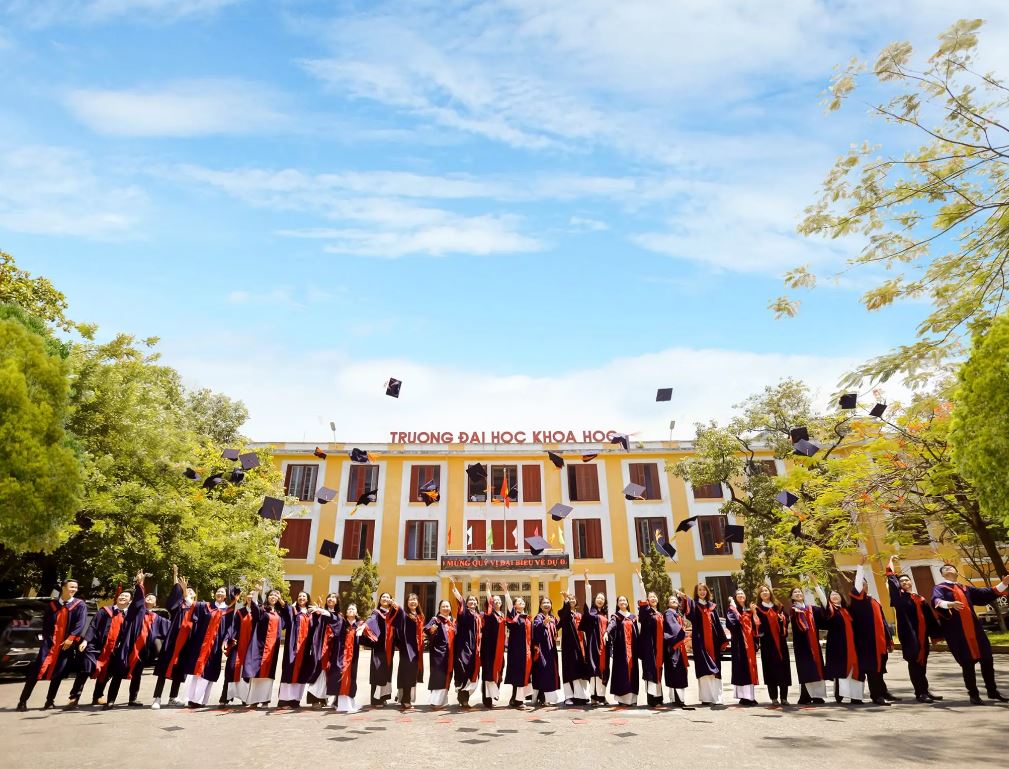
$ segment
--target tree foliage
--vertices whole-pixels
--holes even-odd
[[[34,278],[27,272],[18,268],[12,256],[0,250],[0,302],[18,306],[42,321],[50,323],[63,330],[68,331],[75,327],[65,314],[68,307],[65,296],[53,286],[49,280],[43,277]]]
[[[672,581],[666,569],[666,556],[658,550],[656,544],[652,542],[648,551],[640,561],[640,575],[646,591],[655,593],[658,599],[660,611],[664,609],[673,591]]]
[[[366,552],[361,564],[354,569],[351,575],[349,589],[345,595],[341,595],[341,605],[344,609],[352,603],[356,604],[359,616],[366,618],[375,607],[375,595],[380,583],[380,578],[377,565],[372,559],[370,552]]]
[[[237,401],[221,393],[217,393],[205,388],[186,393],[185,400],[185,410],[189,426],[198,434],[206,437],[221,445],[228,444],[241,440],[241,427],[248,419],[249,413],[247,408],[241,401]]]
[[[899,155],[862,142],[838,159],[824,181],[818,200],[808,208],[798,230],[803,234],[839,238],[855,237],[865,244],[844,271],[886,269],[891,276],[863,294],[864,307],[875,311],[898,301],[929,298],[932,309],[917,329],[917,340],[870,361],[849,374],[846,384],[855,384],[867,377],[884,381],[899,372],[913,385],[923,385],[962,350],[963,335],[983,330],[1005,305],[1009,230],[1009,126],[1004,119],[1009,102],[1009,87],[994,74],[978,72],[974,62],[981,20],[960,20],[939,36],[939,48],[925,61],[914,65],[912,46],[907,42],[892,43],[880,53],[870,73],[881,89],[893,89],[890,98],[872,107],[873,114],[901,129],[897,135],[913,148]],[[834,79],[828,109],[837,110],[850,96],[868,67],[855,60]],[[819,279],[805,265],[786,274],[786,286],[793,289],[814,287]],[[796,314],[798,303],[784,295],[770,305],[779,316]]]

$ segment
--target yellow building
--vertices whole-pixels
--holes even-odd
[[[665,469],[693,453],[689,441],[632,442],[629,452],[608,443],[470,444],[268,444],[285,479],[287,494],[300,500],[285,507],[282,546],[289,550],[284,569],[294,592],[305,588],[313,597],[330,591],[342,592],[366,550],[372,554],[381,575],[381,586],[402,601],[409,592],[417,592],[426,615],[432,614],[438,598],[450,596],[449,577],[462,585],[463,592],[483,591],[483,584],[507,582],[513,596],[524,596],[533,608],[545,591],[557,606],[562,589],[583,596],[583,574],[587,569],[594,591],[603,590],[612,602],[620,593],[634,600],[642,596],[635,576],[642,547],[647,548],[658,533],[671,537],[678,553],[666,564],[674,587],[689,590],[700,580],[712,586],[722,606],[734,585],[730,575],[740,568],[742,545],[723,542],[723,487],[691,487]],[[929,596],[942,562],[929,545],[904,553],[903,567],[911,572],[919,592]],[[419,500],[419,486],[433,478],[440,489],[440,500],[428,506]],[[538,559],[531,556],[523,540],[538,533],[552,544]],[[645,487],[644,500],[626,500],[623,490],[631,481]],[[547,513],[556,502],[574,508],[562,521],[554,521]],[[337,558],[324,558],[318,551],[324,538],[339,544]],[[487,481],[471,481],[466,469],[478,463],[486,466]],[[782,473],[782,462],[768,457],[758,458],[767,473]],[[315,497],[322,486],[338,491],[333,502],[319,504]],[[870,577],[870,592],[878,596],[886,591],[882,574]],[[353,447],[371,453],[370,463],[353,463],[349,455]],[[701,516],[689,532],[674,533],[677,525],[690,516]],[[359,496],[377,489],[375,502],[355,509]],[[557,469],[547,456],[548,449],[563,456],[566,466]],[[867,533],[865,546],[873,552],[880,537]],[[506,477],[509,493],[506,507],[501,493]]]

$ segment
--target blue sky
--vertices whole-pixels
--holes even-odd
[[[973,2],[970,14],[933,1],[883,8],[868,2],[625,2],[348,2],[224,0],[0,0],[0,247],[65,290],[75,319],[97,322],[105,335],[120,331],[161,338],[163,356],[193,383],[245,399],[253,413],[246,431],[256,439],[324,440],[334,419],[340,439],[382,440],[390,430],[605,426],[665,438],[669,418],[687,438],[696,419],[725,418],[740,398],[785,375],[805,378],[825,398],[846,366],[908,340],[925,308],[912,305],[868,315],[857,298],[878,276],[856,274],[805,297],[799,320],[776,321],[767,309],[787,268],[805,263],[830,271],[859,244],[814,242],[795,235],[795,225],[834,157],[865,137],[897,150],[905,139],[867,118],[864,102],[828,117],[819,103],[833,66],[855,56],[870,57],[890,40],[908,39],[923,50],[960,14],[989,18],[985,40],[1005,39],[1006,13],[997,3]],[[399,403],[381,394],[389,375],[407,381]],[[674,403],[660,407],[652,401],[655,386],[675,386]],[[1006,51],[985,49],[997,66]]]

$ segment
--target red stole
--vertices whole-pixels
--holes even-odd
[[[700,613],[699,620],[702,626],[703,645],[711,660],[715,660],[716,658],[713,641],[712,616],[711,617],[713,607],[710,603],[703,605],[698,602],[694,603]]]
[[[758,681],[756,661],[756,651],[754,641],[754,632],[755,628],[754,619],[749,612],[738,613],[738,615],[743,637],[744,647],[747,659],[751,684],[757,685]]]
[[[953,594],[954,600],[962,603],[964,607],[957,612],[959,617],[966,641],[973,661],[979,660],[981,656],[976,634],[972,604],[959,584],[953,583],[945,586],[949,588]]]
[[[625,653],[628,675],[629,679],[634,680],[633,667],[633,646],[634,648],[633,638],[634,618],[630,616],[625,617],[618,612],[618,615],[621,619],[624,635]]]
[[[291,673],[292,682],[297,684],[306,646],[305,642],[310,628],[310,615],[306,613],[301,613],[299,609],[295,607],[292,613],[298,624],[296,637],[297,641],[297,646]]]
[[[606,652],[606,629],[608,621],[604,614],[597,613],[596,615],[599,626],[599,669],[600,677],[605,677],[607,668],[608,656]]]
[[[259,673],[259,678],[269,678],[272,666],[273,656],[275,652],[279,634],[280,618],[276,611],[269,610],[265,612],[268,617],[266,635],[264,642]]]
[[[195,603],[184,610],[182,621],[173,646],[172,655],[169,663],[166,669],[165,678],[170,679],[179,656],[191,632],[192,626],[192,615],[195,608]]]
[[[838,612],[842,619],[844,627],[846,646],[847,663],[845,672],[848,676],[854,679],[859,679],[860,675],[857,654],[854,642],[854,636],[853,627],[850,615],[845,608],[835,609]]]
[[[774,606],[766,609],[761,606],[757,606],[757,611],[766,615],[766,619],[771,637],[778,654],[779,658],[784,659],[786,656],[782,654],[781,641],[782,643],[781,635],[780,616]]]
[[[330,668],[331,661],[329,657],[329,649],[333,635],[332,625],[327,622],[323,628],[323,636],[320,653],[320,670],[326,671]]]
[[[202,677],[206,664],[209,658],[210,652],[215,642],[223,611],[216,608],[209,608],[210,616],[205,635],[204,635],[194,668],[193,675]]]
[[[916,618],[918,645],[919,646],[916,658],[917,663],[922,666],[926,665],[926,661],[928,650],[928,645],[926,623],[924,614],[925,600],[922,596],[914,593],[907,593],[914,603],[916,611]]]
[[[475,621],[476,629],[474,652],[474,657],[473,672],[470,678],[471,683],[477,681],[480,674],[480,662],[479,657],[481,648],[483,624],[483,616],[479,611],[466,609],[471,612]]]
[[[107,674],[108,663],[116,644],[117,639],[123,623],[124,615],[122,611],[116,612],[110,607],[104,607],[103,610],[107,612],[111,618],[103,648],[97,661],[92,677],[99,680],[103,680]]]
[[[807,643],[812,657],[815,662],[821,681],[824,675],[819,643],[819,637],[816,629],[813,609],[810,605],[798,610],[793,606],[792,610],[798,627],[805,634]]]
[[[155,613],[147,611],[144,615],[141,629],[134,643],[128,658],[126,677],[131,680],[133,670],[146,643],[151,627],[157,616]]]
[[[66,639],[66,633],[69,615],[69,605],[76,599],[72,599],[65,604],[61,606],[57,600],[51,601],[51,608],[55,616],[53,639],[51,648],[40,666],[37,680],[49,679],[53,674],[56,662],[62,649],[62,645]]]
[[[502,675],[504,663],[505,635],[504,618],[501,614],[489,609],[488,615],[494,617],[498,630],[496,638],[495,655],[493,666],[493,674],[494,682],[500,683]]]
[[[339,696],[349,696],[353,680],[353,660],[356,642],[357,640],[356,636],[357,622],[346,622],[346,633],[343,642]]]
[[[445,635],[447,646],[446,669],[446,688],[451,677],[454,657],[454,641],[456,633],[456,626],[451,617],[445,617],[438,615],[437,619]],[[419,647],[419,654],[422,655],[423,649],[422,643]]]
[[[868,600],[873,619],[873,633],[875,642],[877,662],[877,670],[882,667],[882,657],[887,654],[889,650],[881,607],[878,602],[864,591],[857,593],[853,591],[851,594],[853,600]]]
[[[251,639],[252,629],[252,614],[246,609],[244,613],[240,610],[238,614],[239,620],[239,635],[236,647],[233,652],[236,656],[233,668],[234,672],[234,683],[241,681],[245,656]]]

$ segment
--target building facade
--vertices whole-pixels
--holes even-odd
[[[564,590],[584,598],[584,573],[587,569],[593,592],[603,590],[612,602],[620,594],[634,600],[642,597],[635,575],[642,553],[659,534],[674,541],[678,557],[666,563],[674,588],[689,590],[700,580],[712,586],[722,606],[735,585],[730,575],[739,570],[743,545],[724,542],[723,524],[735,522],[718,514],[728,490],[720,486],[692,487],[666,469],[693,453],[688,441],[634,442],[628,452],[607,443],[523,444],[268,444],[285,481],[288,499],[283,516],[286,524],[280,545],[288,550],[284,568],[293,593],[303,589],[316,596],[332,591],[344,593],[354,570],[368,551],[378,566],[382,589],[402,601],[410,591],[419,594],[425,615],[431,615],[438,599],[451,596],[450,578],[465,592],[483,592],[488,580],[496,593],[503,582],[514,596],[523,596],[533,608],[544,593],[557,605]],[[903,552],[902,565],[912,573],[918,592],[929,596],[943,561],[929,544]],[[542,535],[551,545],[538,559],[529,555],[525,537]],[[427,506],[420,498],[419,487],[433,479],[438,485],[441,499]],[[554,522],[547,512],[558,501],[574,509],[565,519]],[[627,500],[622,490],[631,482],[645,486],[644,499]],[[324,538],[339,544],[337,558],[325,558],[318,553]],[[779,474],[785,470],[780,460],[758,457],[765,472]],[[324,486],[338,491],[332,503],[318,504],[315,492]],[[473,481],[466,470],[479,462],[487,469],[487,481]],[[678,524],[691,516],[701,516],[689,532],[674,533]],[[351,462],[351,447],[371,454],[368,464]],[[886,592],[882,574],[870,579],[870,593]],[[563,456],[566,466],[558,469],[547,457],[548,449]],[[358,506],[360,495],[375,489],[375,502]],[[874,549],[877,537],[866,535],[866,548]]]

